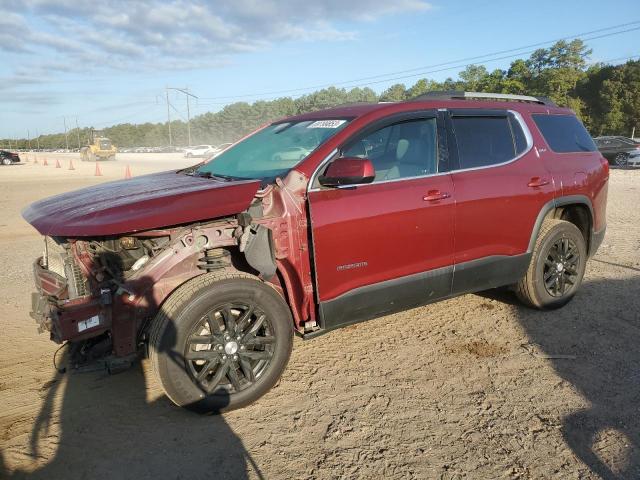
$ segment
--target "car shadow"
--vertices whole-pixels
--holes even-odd
[[[640,477],[640,276],[631,272],[631,278],[587,281],[582,285],[581,290],[569,304],[558,310],[542,312],[522,307],[511,292],[500,290],[484,292],[484,296],[514,305],[519,320],[533,344],[546,356],[559,376],[572,384],[589,406],[571,413],[562,419],[562,434],[567,445],[590,470],[604,479],[636,479]]]
[[[89,478],[93,479],[177,479],[181,478],[200,479],[235,479],[262,478],[261,471],[246,450],[241,439],[234,433],[222,415],[204,415],[176,406],[153,384],[147,383],[147,378],[153,375],[148,361],[135,361],[132,367],[116,375],[108,375],[105,370],[81,373],[74,372],[66,373],[56,372],[43,388],[45,392],[41,409],[34,423],[30,437],[28,454],[35,460],[48,459],[45,465],[33,472],[15,471],[10,474],[4,470],[3,461],[0,454],[0,478],[25,479]],[[168,337],[173,338],[173,322],[168,321]],[[65,365],[69,349],[65,350],[59,365]],[[184,361],[174,356],[173,361]],[[144,277],[140,282],[149,282]]]

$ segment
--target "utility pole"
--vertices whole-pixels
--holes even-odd
[[[65,133],[66,149],[69,150],[68,136],[67,129],[66,121],[66,117],[63,117],[63,118]]]
[[[80,130],[78,124],[78,118],[76,115],[75,119],[77,135],[78,148],[80,151],[81,146],[80,141]]]
[[[39,134],[37,130],[36,131],[36,135],[37,149],[40,150],[39,138]]]
[[[29,129],[27,129],[28,146],[28,149],[31,150],[31,146],[30,135]]]
[[[191,94],[185,86],[185,88],[167,87],[167,90],[172,89],[170,90],[175,90],[185,94],[186,98],[187,106],[187,119],[188,141],[188,146],[191,146],[190,122],[190,111],[189,96],[197,99],[199,98],[195,95]],[[168,99],[168,93],[167,96]]]
[[[190,116],[189,97],[190,93],[186,93],[187,114],[187,120],[188,140],[188,145],[190,148],[191,144],[190,121]]]
[[[171,123],[170,116],[170,108],[168,91],[169,89],[170,88],[166,87],[166,92],[167,112],[167,117],[169,140],[169,145],[171,148],[172,144]]]

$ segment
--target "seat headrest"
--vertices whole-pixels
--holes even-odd
[[[396,149],[396,159],[398,160],[402,159],[407,152],[409,148],[410,144],[409,140],[403,138],[399,140]]]

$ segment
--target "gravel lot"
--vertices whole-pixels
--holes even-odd
[[[279,384],[255,405],[221,416],[199,416],[173,406],[163,395],[145,361],[125,373],[109,377],[101,373],[56,374],[51,363],[56,346],[37,331],[28,314],[32,287],[31,262],[41,251],[41,238],[20,216],[20,209],[38,198],[124,176],[127,164],[135,175],[194,163],[175,155],[131,154],[100,164],[103,176],[93,176],[95,165],[74,161],[74,170],[68,171],[70,155],[48,155],[48,167],[32,163],[0,168],[0,262],[3,280],[0,300],[0,478],[174,479],[249,478],[414,478],[435,479],[560,478],[565,479],[640,478],[640,171],[612,170],[609,189],[608,232],[601,249],[589,263],[583,289],[569,305],[559,311],[543,313],[520,307],[511,295],[495,291],[466,296],[349,327],[307,342],[296,339],[290,365]]]

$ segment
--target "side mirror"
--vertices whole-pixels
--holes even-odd
[[[375,170],[370,160],[366,158],[352,157],[342,157],[333,161],[328,167],[324,175],[319,176],[318,180],[321,185],[331,187],[335,187],[345,185],[350,185],[367,183],[371,183],[375,177]]]

